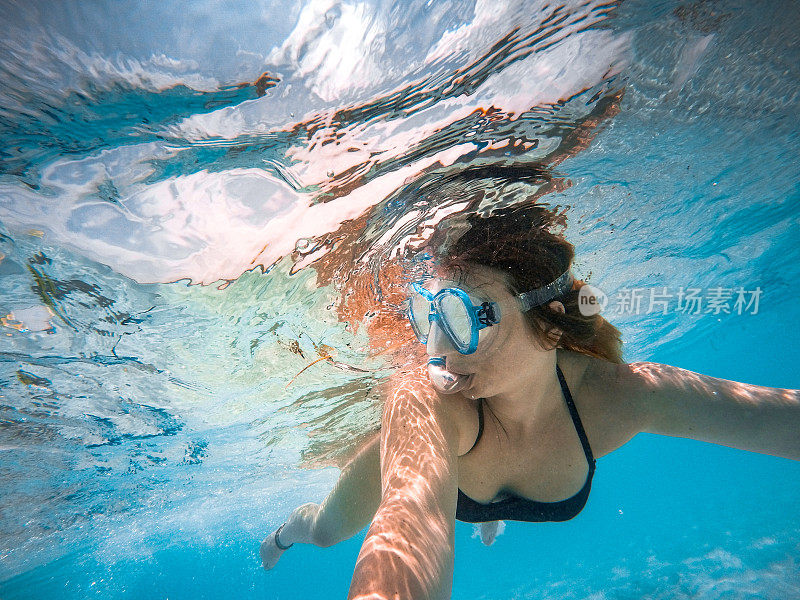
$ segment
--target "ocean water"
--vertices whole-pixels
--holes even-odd
[[[457,215],[536,200],[559,208],[569,220],[565,235],[576,247],[575,273],[607,293],[606,317],[623,332],[626,360],[663,362],[721,378],[774,387],[800,389],[797,286],[800,259],[800,4],[791,1],[459,2],[98,2],[4,2],[0,8],[0,480],[0,598],[345,598],[364,533],[328,549],[297,545],[268,573],[260,568],[258,545],[300,503],[321,501],[336,481],[339,467],[380,421],[379,385],[414,341],[397,313],[404,272]],[[579,516],[563,524],[507,523],[492,546],[483,546],[472,525],[457,523],[453,599],[800,599],[800,463],[689,440],[642,434],[599,462],[589,502]],[[481,197],[443,184],[463,167],[546,165],[553,180],[502,187]],[[679,309],[676,295],[694,290],[701,310]]]

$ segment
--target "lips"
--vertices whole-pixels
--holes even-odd
[[[452,373],[459,375],[467,376],[471,376],[473,373],[462,370],[455,368],[451,368],[448,364],[447,366],[447,370]]]
[[[429,360],[428,367],[428,372],[429,378],[432,384],[440,393],[447,394],[454,394],[467,389],[471,386],[474,374],[460,373],[449,369],[445,367],[445,362],[441,357],[436,357]]]

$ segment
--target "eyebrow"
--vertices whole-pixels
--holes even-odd
[[[457,263],[454,263],[444,268],[444,272],[449,276],[453,276],[453,281],[460,285],[468,285],[473,288],[476,288],[475,284],[471,281],[472,278],[465,266]]]
[[[456,286],[444,286],[436,292],[437,294],[442,290],[451,287],[456,287],[463,290],[465,292],[470,296],[474,296],[476,300],[480,300],[485,301],[490,300],[495,301],[496,299],[490,294],[486,292],[485,288],[489,287],[490,283],[485,283],[478,285],[471,284],[465,281],[450,280],[440,277],[438,278],[432,278],[447,283],[456,284]],[[464,289],[465,286],[470,289]]]
[[[491,287],[492,282],[486,281],[479,283],[475,281],[475,275],[471,273],[465,268],[457,265],[456,270],[458,274],[456,281],[460,285],[465,285],[476,291],[483,291],[487,288]]]

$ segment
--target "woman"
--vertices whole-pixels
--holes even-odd
[[[582,283],[571,276],[574,247],[554,231],[561,216],[539,205],[521,210],[507,210],[489,218],[470,217],[470,228],[442,256],[432,277],[414,284],[408,313],[417,338],[426,345],[429,365],[397,376],[384,406],[381,430],[344,469],[335,488],[321,505],[305,504],[261,544],[263,567],[272,568],[284,550],[297,541],[325,547],[351,537],[372,521],[355,567],[349,598],[449,598],[452,579],[455,520],[484,523],[484,542],[490,542],[497,520],[562,521],[577,516],[587,501],[597,460],[620,447],[641,431],[690,438],[800,460],[800,392],[727,381],[658,363],[623,363],[619,331],[598,315],[583,315],[577,304]]]

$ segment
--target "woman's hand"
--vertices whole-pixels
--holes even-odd
[[[496,538],[496,536],[504,530],[505,526],[503,521],[489,521],[480,523],[480,534],[481,540],[484,545],[489,546],[493,544]]]
[[[297,542],[304,543],[313,543],[313,531],[314,521],[319,511],[319,505],[315,503],[306,503],[295,509],[280,531],[279,541],[285,547]],[[273,568],[285,550],[278,548],[275,538],[278,530],[276,529],[263,540],[260,547],[260,555],[264,569],[269,570]]]

